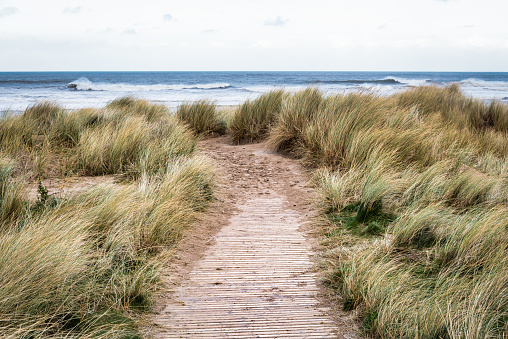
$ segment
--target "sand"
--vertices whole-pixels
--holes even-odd
[[[319,273],[316,269],[319,226],[315,204],[315,193],[308,183],[308,176],[296,161],[268,152],[263,144],[231,145],[227,137],[204,140],[199,144],[217,166],[220,178],[219,198],[193,230],[187,233],[170,261],[164,279],[166,288],[160,296],[156,314],[151,318],[152,326],[146,329],[147,335],[159,338],[252,338],[256,337],[279,338],[285,337],[312,338],[359,338],[358,331],[350,316],[334,307],[325,296],[328,291],[321,285]]]

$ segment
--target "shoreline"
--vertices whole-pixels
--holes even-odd
[[[165,100],[151,100],[142,96],[129,94],[125,95],[114,96],[111,100],[84,104],[79,107],[68,107],[69,103],[63,102],[60,100],[55,100],[50,97],[41,99],[31,103],[27,104],[25,108],[21,109],[13,109],[0,106],[0,117],[12,115],[20,115],[28,108],[43,102],[47,101],[55,103],[63,108],[66,112],[73,112],[85,109],[102,109],[109,103],[115,100],[127,97],[131,97],[135,99],[144,100],[148,101],[154,104],[160,104],[168,107],[170,113],[175,113],[178,107],[185,103],[192,103],[203,100],[211,102],[219,109],[228,109],[238,107],[249,100],[253,100],[269,91],[257,93],[254,97],[244,99],[235,103],[227,103],[221,102],[215,99],[207,98],[197,98],[187,101],[174,101],[170,104]],[[381,93],[375,89],[363,88],[353,89],[335,92],[330,92],[322,91],[325,97],[331,96],[339,94],[356,93],[360,92],[365,93],[373,93],[380,96],[388,97],[394,94],[401,93],[419,86],[408,86],[395,92],[389,93]],[[508,104],[508,90],[507,96],[500,98],[483,98],[465,94],[466,97],[489,104],[493,102],[499,102],[504,104]],[[308,87],[321,89],[318,86],[308,86]],[[294,93],[300,90],[286,92]],[[274,89],[284,89],[283,87]]]
[[[390,95],[399,93],[415,87],[432,85],[441,87],[458,84],[465,96],[480,100],[508,102],[508,73],[470,72],[63,72],[42,72],[4,73],[0,72],[0,112],[8,110],[18,113],[39,102],[47,100],[55,102],[67,109],[100,108],[121,97],[131,96],[175,109],[182,103],[205,99],[212,101],[221,106],[238,105],[273,90],[283,89],[287,92],[295,93],[308,87],[318,87],[326,96],[359,91],[372,91],[380,95]]]

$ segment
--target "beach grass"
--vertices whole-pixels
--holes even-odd
[[[221,135],[225,133],[227,125],[220,116],[214,103],[204,100],[200,100],[190,103],[184,103],[178,106],[176,113],[176,117],[190,128],[195,134],[204,136],[212,134]]]
[[[323,100],[323,95],[317,88],[308,88],[294,94],[282,102],[280,112],[276,117],[272,128],[270,129],[267,142],[270,147],[278,151],[290,151],[294,153],[301,151],[301,136],[305,127],[314,117],[319,107]]]
[[[465,97],[456,85],[445,87],[431,86],[417,87],[386,97],[365,91],[327,96],[314,87],[294,93],[275,89],[228,111],[204,100],[181,105],[174,116],[164,106],[129,97],[117,99],[101,109],[84,109],[68,112],[51,101],[32,106],[19,116],[7,116],[0,120],[0,312],[0,335],[9,338],[139,338],[139,315],[149,310],[160,282],[161,263],[169,248],[174,247],[214,196],[215,178],[212,164],[197,153],[197,137],[228,133],[234,143],[264,141],[275,151],[301,159],[312,172],[323,213],[327,220],[322,267],[326,274],[325,282],[339,294],[343,309],[354,314],[364,332],[383,338],[505,338],[508,319],[508,105],[497,102],[488,103]],[[89,176],[114,175],[117,182],[90,187],[68,197],[52,197],[40,183],[37,201],[28,199],[26,183],[68,175]]]
[[[446,87],[430,86],[417,87],[385,98],[366,91],[325,96],[316,89],[309,88],[285,97],[277,114],[262,135],[272,149],[301,159],[314,170],[314,182],[320,194],[323,211],[330,222],[326,232],[323,268],[327,273],[326,283],[337,289],[346,311],[354,310],[363,331],[382,338],[494,338],[506,336],[508,316],[508,270],[507,171],[508,139],[506,124],[508,105],[498,102],[488,103],[463,96],[457,84]],[[242,140],[242,135],[234,135],[233,140]],[[251,140],[249,133],[245,132],[246,140]]]
[[[149,310],[154,301],[154,294],[160,286],[161,264],[171,248],[178,243],[183,233],[205,209],[214,195],[215,177],[212,164],[196,152],[197,140],[190,129],[170,114],[166,107],[130,98],[121,98],[100,109],[85,109],[67,112],[55,103],[46,102],[30,107],[20,116],[8,116],[0,121],[0,254],[0,337],[10,338],[140,338],[141,315]],[[39,179],[81,175],[101,176],[106,174],[115,175],[117,182],[85,188],[71,196],[52,196],[40,181],[37,200],[29,199],[26,187]]]
[[[232,116],[228,124],[228,130],[234,142],[251,142],[262,139],[266,136],[275,120],[280,113],[283,100],[287,95],[283,89],[278,90],[273,90],[266,93],[253,100],[248,100],[238,107]]]

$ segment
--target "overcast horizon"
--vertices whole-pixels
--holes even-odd
[[[125,1],[74,0],[70,1],[55,0],[33,3],[16,0],[0,0],[0,71],[387,71],[450,72],[508,72],[508,30],[504,25],[508,2],[497,0],[484,0],[481,5],[474,0],[393,0],[383,1],[365,0],[353,2],[315,0],[310,5],[308,1],[210,1],[194,0],[183,3],[146,0],[142,6]]]

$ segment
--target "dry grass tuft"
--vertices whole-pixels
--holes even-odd
[[[315,88],[309,88],[296,93],[282,102],[281,110],[277,117],[273,127],[271,127],[267,143],[273,150],[293,152],[295,154],[301,152],[302,142],[302,137],[305,127],[314,119],[323,100],[322,92]]]
[[[346,310],[356,309],[363,330],[384,338],[489,338],[506,336],[508,313],[507,293],[508,223],[508,173],[505,165],[508,154],[508,105],[497,102],[487,103],[464,97],[456,84],[443,88],[433,86],[412,88],[405,92],[386,98],[363,92],[324,97],[315,89],[309,89],[284,99],[280,112],[270,128],[268,142],[274,149],[301,157],[316,169],[314,180],[321,194],[323,206],[331,222],[327,243],[330,250],[327,259],[328,283],[340,290]]]
[[[225,122],[221,120],[217,112],[215,104],[205,100],[202,100],[191,103],[184,103],[179,106],[176,113],[176,117],[181,121],[188,125],[190,129],[194,131],[197,135],[219,134],[219,135],[224,134],[226,130],[226,126]]]
[[[282,89],[270,91],[251,101],[247,101],[240,106],[230,120],[228,125],[231,136],[234,141],[239,143],[245,141],[251,142],[265,138],[275,120],[280,113],[283,100],[288,96]]]
[[[23,115],[6,117],[0,121],[0,253],[0,336],[8,338],[139,338],[139,313],[150,308],[159,283],[161,257],[180,240],[183,231],[191,225],[213,197],[215,179],[212,165],[194,152],[197,141],[188,128],[167,113],[167,108],[131,98],[124,98],[114,101],[101,110],[86,109],[67,113],[54,103],[45,103],[29,108]],[[58,199],[49,195],[44,186],[39,185],[39,196],[36,202],[29,202],[24,187],[28,179],[43,176],[64,176],[69,173],[91,175],[116,174],[125,180],[121,183],[92,187],[70,198]],[[55,163],[62,168],[55,173]]]

